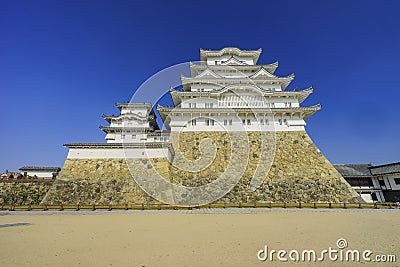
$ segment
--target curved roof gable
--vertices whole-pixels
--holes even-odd
[[[249,65],[244,62],[240,60],[233,56],[230,57],[230,58],[224,61],[221,61],[221,65]]]
[[[262,51],[262,49],[261,48],[257,50],[242,50],[238,48],[234,47],[227,47],[220,50],[208,50],[200,49],[200,61],[204,61],[208,58],[206,57],[211,57],[216,56],[214,57],[219,57],[223,55],[230,54],[230,55],[245,56],[252,57],[254,61],[254,63],[256,63]]]
[[[116,116],[112,115],[110,116],[103,114],[103,118],[108,122],[111,122],[111,120],[122,120],[125,118],[139,120],[144,121],[149,119],[153,119],[154,117],[153,115],[145,116],[134,113],[127,113]]]
[[[221,95],[228,92],[240,92],[244,89],[251,90],[260,94],[260,95],[266,92],[261,88],[256,85],[248,84],[247,85],[241,84],[234,84],[230,85],[220,89],[220,90],[213,91]]]
[[[263,77],[276,78],[278,77],[269,72],[264,68],[262,66],[262,68],[250,76],[248,77],[252,78]]]
[[[208,68],[206,69],[202,72],[196,76],[195,76],[196,78],[209,77],[219,78],[223,77],[219,75],[213,71]]]

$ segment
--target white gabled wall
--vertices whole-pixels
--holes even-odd
[[[233,113],[229,114],[221,114],[217,117],[197,114],[194,112],[193,114],[181,113],[177,112],[172,115],[173,116],[170,124],[171,132],[175,132],[186,131],[184,132],[193,131],[195,132],[200,131],[303,131],[306,124],[304,120],[300,118],[277,117],[273,118],[269,116],[258,116],[258,120],[253,116],[238,115],[239,117]],[[215,114],[219,112],[216,110]],[[211,122],[212,119],[215,122]]]
[[[67,158],[72,159],[94,159],[109,158],[122,159],[127,158],[131,159],[140,158],[167,158],[171,160],[171,154],[168,148],[115,148],[70,148],[68,154]]]
[[[215,97],[198,97],[190,99],[182,99],[182,102],[179,108],[208,108],[212,107],[208,104],[213,103],[212,108],[215,108],[218,113],[218,111],[216,108],[241,108],[245,107],[256,108],[264,107],[275,108],[281,108],[300,107],[298,99],[294,98],[268,97],[264,97],[258,94],[253,94],[249,93],[245,94],[236,94],[228,92]]]
[[[26,172],[27,175],[32,177],[36,175],[36,177],[41,178],[53,178],[53,172],[47,171],[22,171],[21,174],[23,174],[24,176],[25,172]]]

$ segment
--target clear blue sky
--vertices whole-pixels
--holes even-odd
[[[1,0],[0,5],[0,67],[1,117],[0,146],[1,152],[0,171],[15,170],[24,165],[51,165],[62,166],[68,151],[61,145],[71,142],[104,142],[104,133],[97,127],[101,124],[107,125],[100,115],[116,113],[115,101],[129,101],[136,88],[153,74],[176,63],[199,60],[199,48],[218,49],[227,46],[236,46],[242,49],[263,49],[259,63],[281,62],[276,74],[284,76],[294,72],[297,77],[288,89],[314,87],[314,92],[303,105],[322,104],[322,109],[308,120],[307,131],[321,150],[332,163],[369,163],[378,164],[400,161],[399,121],[400,107],[400,1],[182,1],[43,1],[11,1]]]

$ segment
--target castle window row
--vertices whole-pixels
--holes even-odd
[[[188,103],[183,105],[183,108],[211,108],[209,109],[216,108],[245,108],[249,107],[268,108],[289,108],[298,107],[299,105],[298,103],[290,102],[278,102],[256,101],[252,102],[242,101],[219,101],[218,99],[217,103],[205,102],[207,103]]]
[[[251,125],[271,125],[270,120],[266,118],[257,120],[258,119],[252,118],[242,118],[241,120],[241,124],[250,126]],[[196,118],[198,119],[192,119],[189,124],[192,126],[198,126],[199,121],[200,123],[201,124],[207,126],[212,126],[217,125],[216,120],[212,119],[200,118]],[[276,125],[287,125],[287,119],[285,118],[280,118],[275,121]],[[223,125],[226,126],[232,126],[234,123],[232,119],[223,119]],[[275,124],[273,120],[272,124]]]
[[[213,87],[209,88],[194,88],[196,87],[191,88],[191,91],[194,92],[210,92],[215,90],[220,87],[215,86],[217,87],[211,88]],[[265,90],[268,91],[273,92],[277,91],[281,91],[280,88],[272,87],[265,87],[268,85],[261,85],[260,87]]]

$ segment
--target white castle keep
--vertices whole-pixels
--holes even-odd
[[[102,204],[151,203],[159,202],[174,205],[197,205],[214,202],[244,203],[265,202],[358,202],[362,200],[314,144],[305,130],[306,120],[320,109],[320,105],[302,108],[301,103],[312,93],[313,87],[302,90],[286,90],[294,78],[293,74],[286,77],[279,77],[274,74],[278,63],[256,65],[262,50],[243,50],[229,47],[221,50],[200,50],[200,63],[189,63],[190,77],[181,76],[181,85],[169,90],[174,107],[162,106],[152,103],[117,103],[119,115],[103,116],[110,126],[99,126],[106,134],[104,143],[75,143],[64,145],[69,148],[69,153],[57,180],[42,202],[47,204],[76,203]],[[151,98],[158,89],[145,83],[138,93],[152,91]],[[173,75],[164,83],[175,83]],[[163,123],[162,127],[157,124],[156,117]]]
[[[278,62],[264,65],[257,63],[262,50],[242,50],[232,47],[228,47],[220,50],[206,50],[200,49],[200,63],[190,63],[190,77],[181,76],[182,88],[179,90],[171,88],[170,93],[175,107],[167,107],[157,106],[157,110],[164,124],[164,131],[160,130],[157,124],[155,112],[151,103],[115,103],[121,113],[116,116],[102,115],[110,126],[99,126],[106,134],[105,138],[108,143],[81,143],[65,144],[70,150],[67,158],[122,158],[129,154],[130,158],[145,158],[172,157],[173,149],[168,142],[169,133],[173,132],[236,131],[303,131],[306,124],[305,120],[320,109],[320,105],[308,107],[299,106],[313,91],[312,87],[302,90],[285,91],[288,86],[294,78],[294,74],[284,77],[278,77],[274,73],[278,66]],[[129,149],[129,153],[124,153],[121,148]]]

